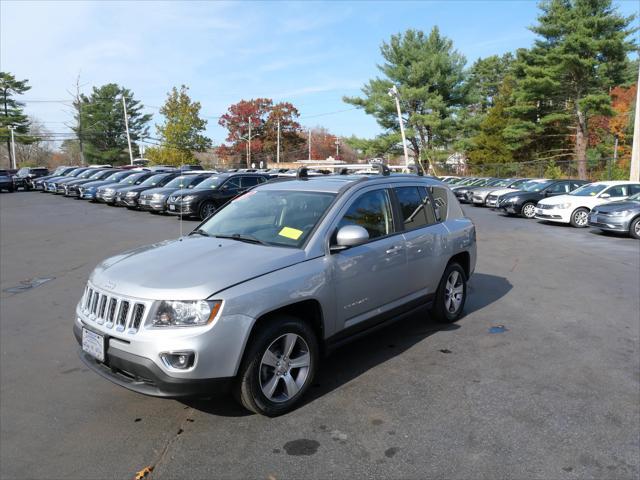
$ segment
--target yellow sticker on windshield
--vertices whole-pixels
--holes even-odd
[[[300,237],[304,232],[300,230],[294,228],[288,227],[283,227],[278,234],[278,235],[295,240],[298,240]]]

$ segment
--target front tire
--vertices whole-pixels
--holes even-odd
[[[310,326],[297,318],[283,315],[274,319],[258,329],[247,349],[234,388],[234,395],[244,407],[253,412],[268,416],[277,416],[291,411],[304,395],[313,381],[318,363],[318,342],[315,334]]]
[[[530,219],[533,219],[535,216],[535,204],[531,202],[527,202],[522,206],[521,213],[524,218]]]
[[[435,320],[442,323],[451,323],[457,321],[462,315],[467,295],[467,277],[463,268],[457,263],[450,263],[445,270],[437,290],[431,313]]]
[[[214,204],[213,203],[213,202],[208,201],[203,203],[200,207],[198,211],[199,219],[204,220],[214,213],[215,213],[216,209]]]
[[[573,227],[578,228],[585,228],[588,226],[588,222],[589,210],[582,207],[575,210],[571,215],[570,219],[570,223]]]
[[[636,239],[640,239],[640,217],[638,217],[631,222],[630,227],[629,233],[632,238]]]

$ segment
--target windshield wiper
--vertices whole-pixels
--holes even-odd
[[[202,229],[197,229],[189,233],[189,236],[197,234],[200,235],[207,237],[211,237],[211,235],[209,233]]]
[[[248,243],[258,244],[268,246],[269,244],[251,235],[237,233],[228,235],[222,234],[216,234],[212,237],[218,238],[229,239],[247,242]]]

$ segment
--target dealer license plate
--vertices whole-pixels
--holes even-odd
[[[104,337],[89,330],[83,328],[82,335],[82,349],[94,357],[101,362],[104,362]]]

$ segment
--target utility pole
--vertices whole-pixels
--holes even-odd
[[[405,135],[400,104],[399,99],[399,93],[395,84],[389,89],[388,94],[389,96],[394,98],[396,103],[398,119],[400,127],[403,146],[405,162],[405,167],[408,171],[409,161],[408,152]],[[420,161],[417,159],[416,163]],[[418,168],[417,164],[415,168]]]
[[[133,165],[133,157],[129,130],[128,121],[128,116],[127,112],[125,96],[123,94],[122,99],[123,106],[124,112],[124,116],[126,132],[127,137],[128,145],[130,160],[130,164]]]
[[[336,147],[336,160],[340,159],[339,158],[339,155],[340,139],[336,137],[335,143]]]
[[[17,163],[15,149],[15,144],[14,131],[16,127],[13,125],[9,125],[8,128],[11,132],[11,153],[12,151],[11,160],[11,164],[10,168],[15,169],[17,168]]]
[[[251,129],[252,125],[251,118],[249,118],[248,140],[248,146],[247,163],[247,167],[250,168],[251,166]]]
[[[308,159],[310,162],[311,158],[311,128],[309,128],[308,131]]]
[[[618,134],[614,135],[614,146],[613,165],[617,164],[617,159],[618,139]],[[611,159],[609,159],[608,174],[608,180],[611,180],[612,176],[612,164]]]
[[[634,126],[630,172],[630,181],[634,181],[636,182],[640,181],[640,70],[639,68],[638,79],[638,87],[636,95],[636,102]]]
[[[277,124],[277,151],[276,160],[279,165],[280,161],[280,119],[278,119]]]

